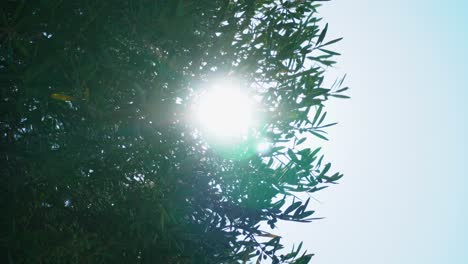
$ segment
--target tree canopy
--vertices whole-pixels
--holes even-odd
[[[340,39],[326,40],[328,25],[323,26],[316,10],[322,1],[250,0],[201,0],[23,1],[2,1],[0,12],[0,176],[0,250],[3,263],[103,263],[233,263],[267,259],[274,263],[308,263],[312,255],[298,249],[282,251],[281,239],[272,230],[278,221],[310,222],[315,219],[308,200],[294,198],[296,193],[316,192],[339,180],[343,174],[330,172],[330,164],[324,161],[319,148],[310,143],[310,136],[326,140],[324,128],[328,126],[324,104],[330,97],[344,98],[341,78],[331,87],[324,87],[324,73],[338,54],[328,48]],[[244,90],[255,97],[262,120],[242,143],[220,149],[214,146],[189,118],[192,97],[214,77],[239,79]],[[272,146],[261,153],[255,148],[258,140],[265,140]]]

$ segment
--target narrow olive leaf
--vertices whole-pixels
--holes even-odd
[[[287,154],[288,152],[288,156],[292,159],[290,160],[297,161],[298,161],[298,159],[295,153],[290,149],[288,149]]]
[[[287,255],[294,253],[295,251],[295,246],[294,243],[290,253]],[[301,244],[300,246],[302,246]],[[301,243],[302,245],[302,242]]]
[[[321,220],[326,218],[323,217],[317,217],[313,218],[310,218],[302,219],[296,222],[311,222],[315,220]]]
[[[311,97],[307,97],[306,99],[305,97],[303,101],[302,101],[300,105],[303,106],[307,107],[314,106],[321,106],[323,100],[319,99],[314,99]]]
[[[283,199],[279,201],[274,204],[273,203],[273,207],[274,209],[278,209],[280,208],[285,204],[285,200]]]
[[[275,147],[271,149],[272,154],[273,153],[278,151],[286,147],[284,146],[277,146],[279,147]]]
[[[270,233],[263,231],[262,232],[264,233],[258,234],[255,236],[265,237],[276,238],[280,238],[281,236]]]
[[[332,85],[331,84],[332,89],[334,86],[335,88],[337,83],[339,79],[339,78],[336,78]]]
[[[324,120],[327,114],[327,112],[325,112],[320,119],[317,125],[317,126],[321,126],[320,125]]]
[[[318,96],[327,94],[330,90],[331,89],[319,88],[315,88],[311,90],[306,94],[309,96],[312,98],[312,97],[316,97]]]
[[[294,218],[298,217],[303,211],[304,213],[305,208],[304,204],[303,206],[302,204],[295,212],[293,215]]]
[[[319,161],[317,163],[317,167],[320,167],[323,159],[324,158],[323,154],[319,159]]]
[[[310,133],[317,137],[321,139],[325,140],[329,141],[327,140],[329,139],[324,136],[314,131],[309,131]]]
[[[328,172],[331,167],[331,163],[327,163],[323,169],[322,170],[319,176],[316,177],[318,178],[323,178],[326,173]]]
[[[66,95],[58,93],[54,93],[50,95],[50,97],[56,100],[65,101],[70,101],[75,100],[75,98],[71,96]]]
[[[328,28],[328,23],[327,23],[319,36],[317,41],[316,45],[319,45],[324,39],[326,35]]]
[[[329,177],[325,180],[327,180],[327,182],[335,182],[343,177],[343,174],[337,173],[336,172],[333,176]]]
[[[344,92],[345,91],[349,89],[349,87],[346,87],[342,88],[336,91],[336,93]]]
[[[320,48],[319,50],[326,53],[330,55],[337,56],[341,55],[340,53],[332,51],[325,49]]]
[[[296,154],[300,154],[302,156],[309,156],[311,152],[311,149],[309,148],[305,148],[303,149],[297,152],[299,153]]]
[[[334,40],[333,40],[319,46],[321,47],[319,48],[323,47],[333,44],[342,40],[344,38],[339,38]]]
[[[309,263],[311,259],[314,255],[315,254],[310,254],[302,256],[299,260],[298,258],[295,263],[298,264],[305,264]]]
[[[338,87],[340,87],[343,83],[347,76],[347,74],[345,74],[338,84]]]
[[[301,243],[299,244],[297,249],[296,252],[300,252],[301,248],[302,250],[303,242],[299,242]]]
[[[296,145],[299,145],[305,142],[306,140],[306,138],[302,138],[296,142]]]
[[[321,147],[316,148],[314,151],[312,151],[310,155],[311,157],[315,157],[317,153],[321,150]]]
[[[331,94],[330,96],[338,98],[347,99],[351,98],[350,97],[345,95],[335,94]]]
[[[321,129],[324,128],[330,127],[335,125],[339,123],[336,122],[334,123],[332,123],[318,127],[319,128]]]
[[[329,186],[322,186],[320,187],[314,187],[307,191],[313,193],[326,188]]]
[[[279,236],[275,237],[266,242],[262,243],[263,245],[268,246],[272,246],[276,248],[277,249],[273,249],[273,251],[275,251],[280,248],[278,247],[280,246],[279,243],[281,238],[282,237]]]
[[[307,206],[308,200],[307,202],[299,207],[295,212],[293,216],[293,217],[297,217],[301,215],[303,213],[304,213],[307,208]],[[310,199],[311,198],[307,199],[310,200]],[[299,218],[301,218],[300,216]]]
[[[267,167],[270,167],[273,163],[274,159],[273,161],[273,158],[270,158],[267,164]]]
[[[299,201],[297,202],[296,202],[289,206],[283,213],[283,215],[287,215],[289,213],[293,211],[301,205],[301,202]]]
[[[330,66],[334,65],[336,62],[337,61],[327,60],[321,60],[320,63],[324,64],[322,65]]]
[[[304,208],[306,208],[307,207],[310,200],[310,196],[304,204]]]
[[[314,126],[315,123],[319,117],[322,111],[322,108],[324,107],[320,106],[319,106],[318,110],[317,110],[312,122],[312,126]]]
[[[315,213],[315,211],[306,211],[308,212],[304,212],[299,215],[298,216],[299,219],[303,219]]]

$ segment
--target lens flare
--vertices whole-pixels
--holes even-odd
[[[260,153],[267,153],[271,148],[271,143],[263,141],[263,142],[258,143],[257,147],[257,151]]]
[[[238,85],[234,82],[226,81],[219,81],[214,83],[210,88],[202,91],[199,95],[195,107],[195,119],[201,131],[205,134],[218,142],[231,143],[235,143],[245,139],[248,135],[250,130],[255,126],[256,120],[256,116],[254,106],[254,100]]]

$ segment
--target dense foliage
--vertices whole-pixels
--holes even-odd
[[[3,263],[89,263],[228,263],[267,259],[276,263],[307,263],[312,255],[303,253],[300,249],[280,253],[281,241],[268,227],[274,228],[278,220],[306,222],[314,220],[307,201],[292,199],[295,192],[315,192],[338,180],[342,174],[329,174],[330,164],[324,164],[318,148],[305,147],[307,134],[324,139],[325,115],[322,103],[332,96],[342,97],[341,81],[329,88],[323,87],[324,71],[338,54],[326,48],[337,40],[325,41],[327,27],[320,28],[316,10],[320,1],[248,0],[197,0],[21,1],[1,1],[0,16],[0,207],[0,258]],[[259,98],[260,110],[265,118],[255,132],[256,137],[266,138],[274,146],[266,152],[258,153],[247,143],[235,157],[221,154],[211,147],[187,117],[193,92],[215,75],[240,78],[248,90]]]

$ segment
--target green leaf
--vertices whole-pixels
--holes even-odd
[[[314,255],[315,254],[307,254],[302,256],[293,263],[296,264],[305,264],[309,263],[311,259]]]
[[[305,138],[302,138],[296,142],[296,144],[297,146],[305,142],[307,138],[303,137]]]
[[[323,169],[322,170],[319,176],[317,176],[317,178],[321,178],[328,172],[331,167],[331,163],[327,163]]]
[[[273,208],[276,209],[280,209],[285,203],[285,199],[281,199],[283,200],[280,200],[274,204],[273,203]]]
[[[320,125],[324,120],[327,114],[326,112],[325,112],[320,119],[317,125],[317,127],[320,126]]]
[[[301,251],[303,244],[303,242],[299,242],[301,243],[299,244],[297,250],[295,251],[299,253]]]
[[[309,197],[304,204],[304,208],[306,209],[309,203],[310,199],[310,197]]]
[[[300,219],[303,219],[315,213],[315,211],[306,211],[308,212],[304,212],[298,215],[299,220]]]
[[[331,89],[319,88],[314,88],[316,89],[312,89],[307,95],[312,97],[316,97],[322,95],[326,95],[330,90]]]
[[[344,38],[340,38],[333,40],[321,45],[320,48],[323,47],[336,43],[342,40]]]
[[[307,191],[313,193],[329,187],[330,186],[322,186],[320,187],[314,187],[311,189]]]
[[[328,181],[326,182],[333,183],[337,181],[343,177],[343,175],[339,173],[335,173],[334,175],[330,177],[328,177],[324,178]]]
[[[319,45],[324,39],[326,35],[328,28],[328,23],[327,23],[319,36],[317,41],[316,44],[317,45]]]
[[[310,155],[311,157],[315,157],[317,154],[321,149],[321,147],[316,148],[314,151],[312,151]]]
[[[297,202],[296,202],[289,206],[283,213],[283,215],[286,215],[298,208],[302,203],[299,201]]]
[[[313,127],[314,125],[318,119],[322,111],[323,107],[321,106],[320,105],[314,116],[313,120],[311,124],[312,124]]]
[[[346,73],[340,81],[339,80],[338,87],[342,87],[341,86],[346,78],[347,77]]]
[[[54,93],[50,95],[50,97],[56,100],[65,101],[72,101],[76,99],[74,97],[59,93]]]
[[[319,159],[319,161],[317,163],[317,167],[320,167],[324,156],[322,155]]]
[[[278,152],[280,150],[285,148],[285,146],[276,146],[278,147],[273,147],[271,150],[272,153]]]
[[[349,99],[350,97],[345,95],[335,94],[331,94],[332,97],[340,98],[345,99]]]
[[[341,55],[340,53],[332,51],[325,49],[320,48],[319,50],[326,53],[330,55],[337,56]]]
[[[342,88],[336,91],[336,93],[340,93],[345,91],[349,89],[349,87],[346,87]]]
[[[314,131],[309,131],[310,133],[317,137],[321,139],[329,141],[328,140],[325,136],[324,136]]]
[[[294,150],[288,149],[287,154],[288,152],[288,155],[291,159],[292,160],[296,162],[298,161],[298,159],[296,155],[293,151]]]
[[[336,123],[332,123],[318,127],[321,129],[333,126],[339,123],[334,122]],[[320,126],[320,123],[319,124]]]

